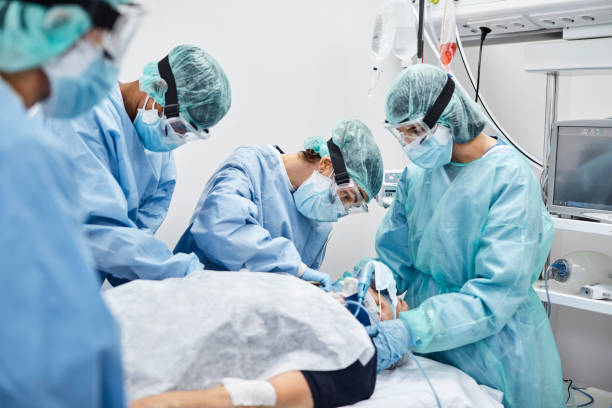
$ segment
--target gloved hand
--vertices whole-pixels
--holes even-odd
[[[328,274],[310,268],[306,268],[306,269],[300,278],[306,281],[311,281],[318,282],[321,284],[321,288],[325,291],[328,292],[331,288],[332,283],[331,278]]]
[[[395,319],[381,322],[377,324],[366,327],[366,330],[372,339],[377,351],[377,374],[390,367],[402,358],[404,354],[408,352],[414,344],[411,333],[408,327],[399,319]]]

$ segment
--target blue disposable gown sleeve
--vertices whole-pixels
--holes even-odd
[[[174,156],[169,154],[169,158],[164,163],[161,171],[160,178],[157,188],[154,193],[147,197],[140,205],[137,216],[136,223],[139,228],[147,230],[152,233],[156,232],[166,217],[176,183],[176,170]]]
[[[182,277],[196,270],[202,270],[203,266],[195,254],[174,254],[165,243],[153,235],[165,217],[175,182],[175,170],[174,163],[171,159],[162,170],[159,186],[154,194],[145,200],[138,209],[138,213],[130,217],[126,194],[109,169],[116,171],[117,165],[108,153],[116,149],[112,142],[112,138],[99,137],[97,124],[92,129],[86,128],[77,130],[79,138],[87,144],[86,148],[94,154],[84,153],[87,160],[78,161],[80,199],[86,214],[84,228],[88,244],[92,252],[96,267],[100,271],[118,278],[127,280],[142,279],[163,279],[171,277]]]
[[[292,241],[283,237],[273,237],[258,220],[258,208],[253,199],[254,193],[251,180],[246,170],[235,166],[226,166],[217,172],[211,181],[212,185],[192,223],[191,232],[198,248],[211,260],[229,270],[238,270],[245,268],[251,271],[264,272],[283,272],[296,275],[301,261],[301,256]]]
[[[510,182],[502,186],[489,210],[476,252],[474,278],[465,282],[458,292],[439,294],[426,299],[416,308],[400,313],[400,317],[410,329],[416,343],[414,351],[427,353],[452,349],[476,342],[499,332],[527,299],[530,287],[534,279],[534,267],[539,261],[546,245],[550,246],[551,234],[541,242],[543,226],[531,225],[530,220],[541,219],[547,225],[550,217],[542,213],[541,199],[537,189],[530,189],[526,184]],[[462,239],[450,235],[447,239]],[[429,274],[426,279],[434,279]]]
[[[181,253],[173,254],[167,245],[148,231],[140,229],[126,217],[117,216],[91,219],[84,226],[86,236],[98,270],[118,278],[129,280],[140,279],[147,279],[158,280],[173,277],[183,277],[190,273],[204,268],[195,254],[189,254]]]
[[[10,158],[0,153],[0,223],[0,252],[2,256],[0,271],[0,319],[4,327],[0,332],[0,405],[4,407],[42,407],[55,408],[64,407],[125,408],[125,400],[120,352],[119,329],[103,301],[99,289],[99,281],[92,268],[78,218],[74,211],[75,187],[71,181],[73,173],[65,161],[50,153],[49,148],[31,143],[15,146]]]

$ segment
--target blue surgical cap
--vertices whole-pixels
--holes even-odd
[[[434,66],[425,64],[418,64],[405,69],[393,83],[387,96],[386,105],[386,118],[389,123],[396,124],[409,120],[414,120],[424,117],[427,112],[437,99],[446,83],[448,76],[443,70]],[[478,104],[471,100],[460,87],[456,86],[453,96],[437,122],[450,128],[455,142],[460,143],[466,143],[478,136],[485,128],[486,120]]]
[[[40,66],[51,59],[64,53],[83,35],[92,29],[91,17],[80,5],[59,5],[48,7],[36,4],[25,3],[18,1],[0,0],[0,71],[9,73],[22,71]],[[119,4],[117,0],[107,1],[112,4]]]
[[[196,46],[188,45],[181,45],[174,48],[169,54],[169,62],[176,82],[178,101],[181,113],[200,127],[205,129],[213,126],[223,118],[231,106],[231,88],[227,77],[224,71],[215,59],[209,54]],[[139,80],[140,89],[153,97],[158,104],[164,107],[167,85],[159,73],[157,62],[151,62],[145,66],[143,74]]]
[[[383,165],[382,156],[370,130],[365,124],[355,119],[345,119],[335,125],[332,132],[332,140],[340,149],[349,175],[368,196],[368,202],[380,191],[383,177]],[[306,139],[304,149],[311,149],[323,157],[329,155],[326,139],[318,137]]]

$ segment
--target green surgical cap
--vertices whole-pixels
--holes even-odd
[[[437,99],[446,83],[448,76],[443,70],[434,66],[425,64],[418,64],[405,69],[393,83],[387,96],[386,105],[386,120],[392,124],[398,124],[408,120],[415,120],[423,117]],[[486,125],[486,121],[478,104],[471,100],[460,87],[456,86],[451,100],[436,123],[450,127],[455,143],[466,143],[473,139],[481,133]]]
[[[368,201],[375,197],[381,188],[383,177],[383,165],[382,156],[370,130],[365,124],[355,119],[345,119],[336,124],[332,132],[332,140],[340,149],[349,175],[368,196]],[[313,137],[306,140],[304,144],[304,149],[311,149],[321,156],[329,156],[326,140],[320,137]]]
[[[64,5],[48,7],[34,4],[28,4],[17,1],[0,0],[0,71],[9,73],[22,71],[40,66],[46,62],[67,51],[81,36],[89,31],[92,26],[90,18],[82,7],[75,5]]]
[[[209,54],[197,47],[189,45],[181,45],[174,48],[169,54],[169,61],[176,83],[180,112],[200,127],[204,129],[210,128],[220,121],[228,111],[231,105],[231,90],[229,82],[224,71],[214,58]],[[158,104],[164,106],[167,85],[160,75],[156,62],[151,62],[145,66],[143,73],[139,80],[140,89],[153,97]]]

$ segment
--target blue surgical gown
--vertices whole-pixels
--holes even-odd
[[[74,170],[66,154],[57,143],[29,118],[21,101],[5,83],[0,79],[0,186],[0,314],[0,406],[4,408],[125,407],[118,326],[107,309],[100,294],[97,276],[92,267],[81,228],[81,222],[73,204],[76,191],[73,181]]]
[[[503,391],[505,407],[564,407],[564,395],[560,360],[550,325],[542,305],[532,286],[542,269],[551,246],[554,230],[551,219],[542,202],[540,187],[531,169],[517,153],[506,146],[468,164],[452,163],[439,169],[423,170],[413,166],[407,167],[400,180],[396,197],[377,232],[376,247],[378,257],[393,270],[399,293],[406,291],[405,299],[412,308],[399,316],[410,329],[416,342],[415,351],[457,367],[474,377],[476,381]]]
[[[234,151],[209,180],[200,198],[190,224],[175,248],[175,252],[195,252],[208,269],[233,271],[245,268],[251,271],[297,273],[301,262],[312,269],[318,269],[322,261],[332,227],[331,223],[313,221],[301,215],[296,208],[288,178],[279,153],[271,146],[241,146]]]
[[[80,192],[80,204],[85,213],[85,233],[98,270],[103,276],[107,276],[112,283],[140,278],[159,279],[184,276],[203,267],[194,254],[174,254],[166,244],[154,236],[166,215],[175,186],[176,174],[172,152],[162,153],[152,152],[145,149],[125,109],[118,84],[108,97],[88,113],[69,121],[41,117],[45,127],[70,146],[71,158],[77,169],[75,174]]]

